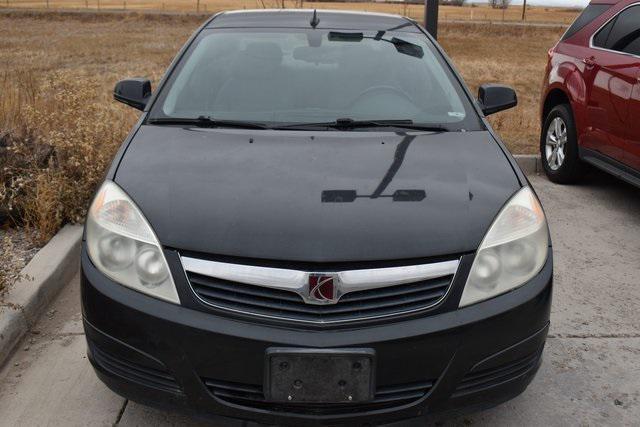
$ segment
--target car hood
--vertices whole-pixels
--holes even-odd
[[[492,221],[502,206],[520,186],[514,170],[499,146],[489,132],[411,133],[375,132],[322,132],[189,128],[145,125],[140,127],[117,168],[115,180],[132,198],[150,222],[162,245],[173,248],[210,254],[276,260],[316,262],[391,260],[447,256],[476,250]]]

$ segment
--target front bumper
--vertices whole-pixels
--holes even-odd
[[[429,316],[395,321],[380,325],[346,329],[316,330],[291,329],[280,326],[251,323],[164,302],[144,295],[114,283],[96,270],[82,247],[82,300],[85,329],[89,347],[89,357],[100,379],[116,392],[132,400],[151,405],[188,411],[202,416],[215,415],[261,422],[266,424],[319,425],[348,423],[352,425],[384,423],[441,412],[459,412],[479,409],[497,404],[516,396],[525,389],[537,371],[549,324],[552,282],[552,252],[541,272],[527,284],[509,293],[466,308]],[[302,406],[267,403],[261,400],[265,352],[270,347],[343,348],[370,348],[376,353],[376,383],[381,395],[395,397],[391,402],[375,401],[367,404]],[[184,277],[177,277],[176,284],[183,299],[187,286]]]

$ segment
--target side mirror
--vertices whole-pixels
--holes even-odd
[[[116,100],[139,110],[143,110],[151,96],[151,84],[150,80],[143,78],[129,78],[131,79],[120,80],[116,85],[113,93],[115,101]]]
[[[495,84],[484,84],[479,87],[478,94],[478,101],[485,115],[490,115],[516,106],[518,102],[515,90],[508,86]]]

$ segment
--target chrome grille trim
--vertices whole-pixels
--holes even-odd
[[[460,261],[455,260],[433,263],[395,267],[324,272],[266,267],[227,263],[181,256],[180,259],[189,284],[195,296],[204,304],[221,310],[249,315],[258,317],[312,324],[332,324],[375,319],[408,314],[429,309],[441,303],[448,295]],[[254,286],[265,289],[271,289],[275,292],[290,292],[292,296],[297,296],[309,307],[319,307],[318,302],[309,299],[309,274],[330,274],[337,278],[338,286],[338,299],[333,307],[340,306],[341,297],[358,291],[370,291],[397,286],[419,285],[419,282],[450,277],[446,290],[438,299],[420,307],[400,308],[396,311],[385,313],[373,313],[358,315],[351,318],[331,319],[301,319],[290,313],[262,313],[249,307],[235,308],[203,297],[196,289],[190,278],[198,275],[227,282],[227,287],[235,283]],[[349,298],[345,298],[345,303]]]

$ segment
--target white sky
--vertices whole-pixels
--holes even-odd
[[[589,2],[589,0],[527,0],[527,4],[545,6],[573,7],[585,7]],[[514,5],[522,5],[522,0],[513,0],[512,3]],[[476,0],[472,0],[469,2],[476,3],[485,3],[488,1]]]

